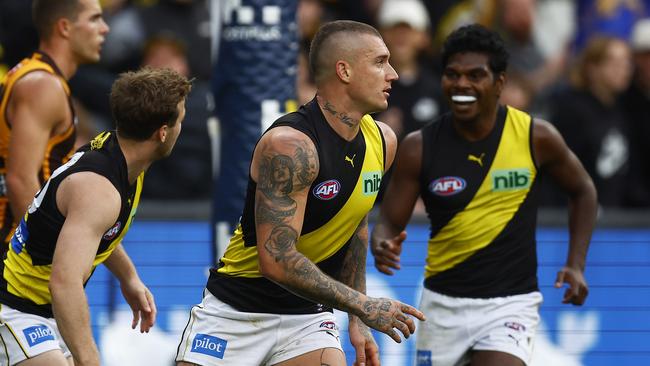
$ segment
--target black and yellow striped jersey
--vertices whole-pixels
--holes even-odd
[[[331,128],[314,99],[295,112],[282,117],[270,127],[287,126],[306,134],[313,142],[318,153],[320,168],[317,176],[311,186],[305,210],[303,227],[296,248],[325,273],[337,279],[349,242],[358,226],[374,204],[384,170],[385,160],[385,142],[380,128],[370,116],[364,116],[360,123],[360,131],[352,141],[346,141]],[[258,268],[257,240],[255,230],[254,203],[256,184],[249,176],[247,192],[243,214],[218,267],[212,270],[207,287],[215,296],[241,311],[291,314],[320,312],[330,310],[320,305],[295,295],[263,277]]]
[[[0,85],[0,240],[7,242],[13,233],[14,225],[14,217],[8,201],[5,180],[6,166],[9,150],[9,144],[11,137],[12,121],[7,120],[7,106],[15,83],[28,73],[35,71],[45,71],[57,76],[67,96],[72,118],[69,128],[61,134],[50,136],[38,177],[41,184],[49,178],[52,172],[68,160],[74,151],[74,145],[76,137],[75,121],[76,117],[71,100],[70,88],[65,78],[52,59],[46,54],[42,52],[35,52],[31,57],[23,60],[9,71]]]
[[[489,135],[481,141],[469,142],[462,138],[453,127],[451,114],[447,114],[422,129],[423,149],[420,183],[422,196],[431,225],[431,229],[425,271],[425,286],[434,291],[456,297],[485,298],[525,293],[537,290],[537,266],[535,233],[536,223],[536,187],[537,169],[532,148],[532,117],[511,107],[499,107],[495,126]]]
[[[54,171],[51,177],[36,195],[33,202],[12,236],[6,258],[0,265],[1,274],[0,281],[0,303],[6,304],[17,310],[46,317],[52,317],[51,298],[48,286],[52,268],[51,266],[58,237],[65,220],[56,203],[56,193],[60,184],[67,176],[79,172],[90,171],[106,177],[117,189],[122,199],[122,205],[117,220],[102,238],[93,264],[93,268],[108,258],[128,230],[138,205],[144,174],[143,172],[132,186],[129,182],[127,165],[114,132],[104,132],[76,152],[69,161]]]

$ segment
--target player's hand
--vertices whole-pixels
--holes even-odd
[[[355,316],[350,316],[349,327],[349,335],[351,343],[355,349],[356,355],[353,366],[380,366],[378,347],[368,327]]]
[[[424,314],[415,308],[411,306],[392,299],[382,298],[374,298],[368,297],[368,299],[362,306],[364,310],[364,315],[360,318],[364,323],[373,328],[388,335],[397,343],[401,343],[401,339],[395,329],[399,330],[405,338],[409,338],[415,331],[415,321],[407,315],[413,316],[422,321],[426,320]]]
[[[565,283],[569,285],[565,292],[562,302],[565,303],[570,303],[574,305],[582,305],[585,301],[589,291],[587,284],[582,271],[578,269],[570,267],[564,267],[558,272],[555,284],[555,288],[561,288]]]
[[[375,266],[377,270],[385,274],[390,275],[394,273],[391,269],[399,270],[401,268],[400,263],[400,256],[402,249],[402,244],[406,237],[407,236],[406,231],[402,231],[396,236],[391,239],[377,241],[373,241],[371,247],[371,251],[375,259]]]
[[[133,314],[132,329],[135,329],[139,322],[140,324],[140,333],[148,332],[153,326],[155,322],[157,311],[153,295],[138,277],[130,281],[125,281],[125,283],[121,283],[122,294],[132,310]]]

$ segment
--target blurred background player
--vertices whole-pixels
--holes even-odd
[[[40,38],[39,50],[30,58],[22,61],[9,72],[0,87],[0,237],[6,244],[14,228],[43,182],[49,178],[53,171],[67,161],[74,150],[76,118],[67,81],[76,71],[80,64],[98,61],[103,40],[109,29],[102,17],[102,12],[98,0],[34,0],[33,5],[33,19]]]

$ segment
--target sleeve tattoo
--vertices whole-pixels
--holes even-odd
[[[358,292],[324,274],[318,267],[295,248],[299,235],[296,229],[290,225],[297,210],[297,203],[292,197],[295,193],[308,189],[315,178],[318,170],[318,158],[315,149],[306,143],[297,141],[291,148],[293,154],[284,154],[268,149],[262,150],[259,171],[258,193],[255,205],[255,216],[258,225],[268,225],[272,228],[267,238],[258,238],[264,241],[264,249],[270,254],[274,261],[282,266],[286,272],[286,279],[282,286],[299,295],[342,310],[348,311],[361,306]],[[346,256],[343,271],[349,270],[355,273],[343,282],[354,288],[365,290],[365,253],[363,257],[363,264],[358,257],[361,246],[365,248],[358,235],[359,229],[353,237],[350,251]],[[367,239],[367,222],[364,222],[365,233]]]

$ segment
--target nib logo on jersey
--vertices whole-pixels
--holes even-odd
[[[224,355],[227,345],[227,341],[223,339],[205,334],[198,334],[194,337],[191,352],[201,353],[203,354],[221,359],[223,359]]]
[[[54,341],[55,339],[53,331],[49,327],[45,325],[41,324],[41,325],[34,326],[23,329],[23,332],[29,346],[32,347],[36,345],[49,340]]]
[[[531,174],[530,170],[526,168],[521,168],[523,169],[497,170],[492,172],[492,190],[497,192],[504,191],[508,191],[521,190],[529,188],[531,184]]]
[[[369,172],[363,173],[362,180],[363,178],[363,195],[374,195],[378,193],[380,186],[382,178],[382,173],[379,171]]]

